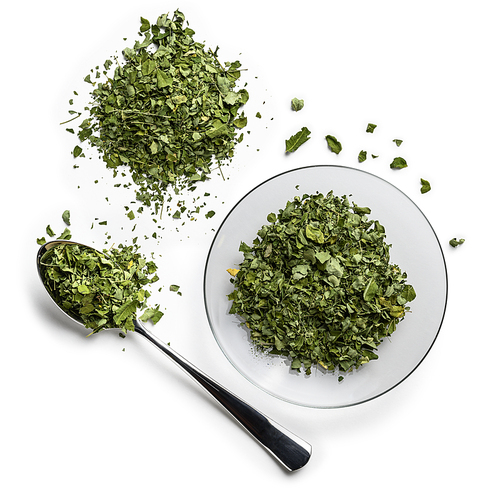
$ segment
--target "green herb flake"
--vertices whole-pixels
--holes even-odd
[[[325,138],[327,142],[328,146],[332,152],[338,154],[340,153],[342,149],[342,145],[341,144],[335,137],[331,135],[326,135]]]
[[[291,107],[293,111],[300,111],[304,106],[304,100],[301,100],[297,98],[293,98],[291,102]]]
[[[65,228],[61,234],[59,235],[57,239],[62,240],[70,240],[72,235],[69,229],[70,228]]]
[[[240,118],[236,118],[233,123],[234,123],[234,126],[240,129],[245,127],[246,125],[247,127],[247,117],[243,116],[243,112]]]
[[[350,371],[378,357],[376,351],[383,339],[391,335],[410,309],[407,304],[416,298],[415,290],[406,281],[406,274],[395,264],[390,262],[390,246],[385,241],[385,229],[378,221],[368,219],[370,208],[357,206],[345,196],[339,197],[330,192],[326,195],[321,194],[297,196],[276,214],[269,214],[267,225],[262,226],[251,246],[242,242],[239,249],[244,255],[238,269],[227,269],[235,289],[227,296],[231,303],[230,313],[237,315],[250,331],[250,338],[257,347],[269,355],[289,356],[292,368],[310,373],[313,365],[328,370]]]
[[[458,245],[462,245],[465,241],[465,239],[460,239],[454,238],[449,241],[450,246],[455,247],[453,248],[460,246]]]
[[[182,296],[182,292],[180,292],[180,286],[178,285],[172,284],[171,286],[170,284],[169,290],[173,292],[177,293],[177,295]]]
[[[285,141],[286,151],[288,153],[294,152],[302,145],[310,139],[310,132],[307,127],[302,127],[300,131],[293,135],[289,139]]]
[[[403,140],[398,139],[394,139],[393,141],[396,145],[398,147],[402,144]]]
[[[156,265],[152,261],[148,261],[141,255],[137,246],[126,246],[121,244],[116,248],[99,252],[83,245],[62,243],[51,248],[44,254],[41,264],[43,282],[56,303],[72,317],[79,320],[91,331],[90,335],[104,329],[119,328],[124,333],[134,329],[133,321],[137,318],[139,311],[145,311],[141,318],[158,321],[162,315],[157,306],[151,309],[146,306],[150,293],[145,287],[158,280]]]
[[[79,145],[75,146],[72,153],[74,158],[76,158],[82,156],[83,150]]]
[[[361,163],[365,161],[366,161],[367,157],[367,151],[362,150],[358,155],[358,162]]]
[[[158,305],[156,306],[147,308],[144,312],[139,318],[142,322],[150,321],[154,324],[155,324],[164,316],[163,312],[159,310],[159,306]]]
[[[406,160],[400,157],[396,157],[392,162],[390,165],[390,168],[395,169],[402,169],[408,167]]]
[[[423,195],[431,190],[431,186],[429,182],[429,181],[426,180],[421,178],[420,180],[421,182],[421,186],[420,190]]]
[[[70,224],[70,212],[69,210],[65,210],[62,214],[62,218],[65,224],[69,226]]]
[[[377,126],[376,124],[368,123],[366,131],[368,133],[373,133],[375,129]]]

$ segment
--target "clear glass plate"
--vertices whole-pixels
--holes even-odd
[[[430,350],[439,332],[445,313],[447,298],[447,273],[443,252],[433,228],[416,204],[401,191],[390,183],[372,174],[348,167],[322,165],[299,168],[280,174],[260,184],[243,197],[228,214],[218,230],[210,248],[205,268],[204,285],[205,306],[211,328],[218,344],[228,359],[241,374],[258,387],[277,398],[299,405],[318,408],[331,408],[351,406],[376,398],[398,385],[416,369]],[[391,260],[409,275],[407,281],[416,289],[417,297],[411,304],[411,311],[399,325],[391,337],[384,340],[377,350],[379,358],[346,375],[342,381],[338,381],[339,372],[326,372],[320,368],[313,368],[311,375],[290,369],[290,361],[287,357],[264,354],[253,345],[245,328],[241,326],[239,317],[228,314],[231,304],[227,296],[233,289],[227,269],[238,267],[244,258],[238,247],[242,241],[251,245],[259,230],[267,221],[267,215],[285,207],[287,201],[304,194],[326,193],[331,190],[337,195],[353,195],[350,199],[358,205],[371,208],[370,218],[377,220],[386,228],[386,242],[391,245]]]

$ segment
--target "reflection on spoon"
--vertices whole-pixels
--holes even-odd
[[[135,332],[148,340],[173,361],[205,389],[273,456],[289,471],[297,470],[303,467],[309,460],[313,449],[309,444],[243,401],[220,385],[178,354],[169,346],[151,334],[139,320],[134,320]],[[53,298],[48,291],[44,278],[42,269],[44,257],[49,250],[59,245],[79,245],[91,249],[91,247],[70,241],[64,240],[56,240],[44,244],[38,251],[36,261],[37,268],[41,281],[49,295]],[[68,316],[82,325],[82,319],[74,315]],[[61,311],[66,312],[54,301]]]

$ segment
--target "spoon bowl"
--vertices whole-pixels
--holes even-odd
[[[311,445],[257,410],[223,387],[177,353],[168,345],[160,340],[147,330],[143,323],[135,318],[133,331],[149,341],[189,375],[220,403],[243,427],[249,433],[275,458],[289,471],[295,471],[306,465],[310,458],[312,451]],[[43,269],[44,259],[49,251],[59,245],[78,245],[96,251],[92,247],[71,241],[65,240],[53,240],[42,245],[38,251],[36,259],[37,270],[43,286],[53,301],[64,314],[83,326],[83,320],[74,314],[70,314],[59,305],[50,292],[44,280]]]
[[[56,301],[50,292],[45,283],[42,269],[43,269],[43,261],[49,251],[54,248],[61,245],[76,245],[87,248],[93,251],[96,251],[92,247],[79,243],[67,240],[54,240],[46,243],[41,246],[37,252],[36,263],[38,274],[43,285],[48,294],[52,298],[53,302],[63,313],[74,321],[84,326],[82,319],[74,314],[62,308],[60,304]]]

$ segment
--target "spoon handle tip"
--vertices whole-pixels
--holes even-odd
[[[300,469],[308,463],[312,453],[311,445],[262,413],[223,387],[178,354],[171,348],[150,333],[140,322],[135,321],[135,331],[150,341],[161,351],[169,357],[204,388],[275,458],[289,471],[294,471]]]

